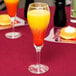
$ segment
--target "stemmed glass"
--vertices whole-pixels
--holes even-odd
[[[8,13],[10,17],[11,22],[12,32],[9,32],[5,34],[6,37],[11,39],[15,39],[21,37],[21,33],[17,32],[15,32],[15,27],[14,26],[15,24],[14,23],[16,15],[17,8],[19,1],[20,0],[4,0],[5,3],[7,8]]]
[[[36,50],[37,56],[37,64],[31,65],[29,66],[28,70],[33,73],[36,74],[41,74],[47,72],[49,69],[49,67],[45,65],[40,64],[40,53],[43,46],[44,41],[44,37],[49,23],[50,17],[50,13],[48,5],[49,4],[37,2],[35,3],[30,4],[28,8],[27,17],[28,23],[32,32],[33,38],[34,46]]]

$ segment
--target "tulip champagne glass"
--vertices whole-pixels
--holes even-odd
[[[9,32],[5,34],[6,37],[11,39],[15,39],[21,37],[21,33],[17,32],[15,32],[15,27],[14,26],[15,24],[14,23],[16,15],[17,8],[19,1],[20,0],[4,0],[5,3],[7,8],[8,14],[10,17],[11,22],[12,32]]]
[[[37,64],[30,65],[28,68],[29,71],[35,74],[41,74],[47,72],[49,69],[49,67],[45,65],[40,64],[40,53],[43,46],[45,34],[50,20],[50,13],[48,5],[49,4],[37,2],[35,3],[33,3],[29,5],[27,14],[27,18],[29,26],[32,32],[33,38],[34,46],[36,50],[37,56]]]

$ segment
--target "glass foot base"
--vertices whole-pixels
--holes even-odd
[[[6,38],[13,39],[15,39],[21,37],[21,33],[17,32],[10,32],[5,34]]]
[[[48,71],[49,69],[49,67],[45,65],[40,64],[38,65],[30,65],[28,69],[31,73],[38,74],[42,74]]]

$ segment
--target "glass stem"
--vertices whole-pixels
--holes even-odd
[[[38,52],[37,53],[37,65],[41,64],[40,63],[40,54],[42,53]]]
[[[40,62],[41,50],[43,46],[44,45],[40,46],[37,46],[35,45],[37,56],[37,65],[41,64],[40,63]]]
[[[12,32],[15,32],[14,22],[11,22]]]
[[[37,69],[39,73],[40,71],[40,59],[42,46],[35,46],[37,55],[37,65],[38,69]]]
[[[39,73],[40,71],[40,56],[41,52],[37,52],[37,65],[38,69],[37,69]]]
[[[15,23],[14,25],[15,19],[15,17],[10,17],[11,21],[12,32],[15,32],[15,26],[14,28]]]

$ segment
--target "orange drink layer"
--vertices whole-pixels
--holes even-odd
[[[49,23],[50,17],[50,12],[46,10],[30,10],[29,12],[28,10],[27,16],[29,25],[32,31],[34,44],[38,46],[42,45],[44,41],[44,36]]]
[[[14,17],[16,15],[17,7],[17,6],[19,2],[19,0],[4,0],[6,5],[9,16]]]

